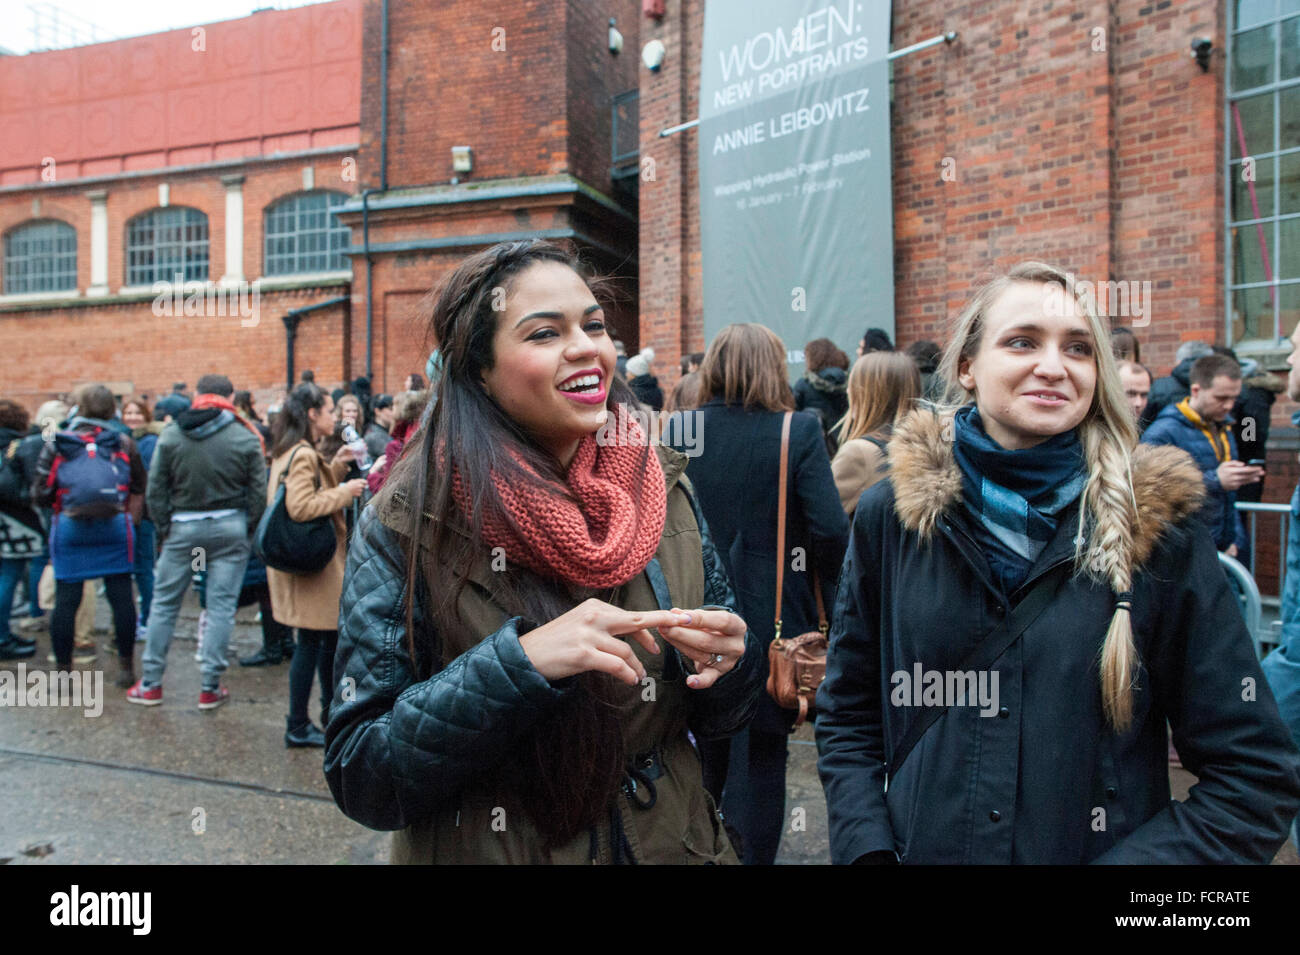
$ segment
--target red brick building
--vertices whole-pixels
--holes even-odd
[[[32,405],[83,380],[109,380],[117,392],[162,392],[211,370],[223,370],[266,403],[285,385],[290,359],[285,317],[294,310],[331,302],[297,321],[291,362],[329,386],[370,371],[376,391],[394,391],[409,372],[423,370],[427,350],[418,303],[450,262],[503,238],[534,236],[572,240],[602,271],[624,278],[625,308],[614,320],[635,344],[637,249],[635,193],[618,186],[614,144],[617,99],[625,164],[635,164],[638,3],[620,0],[603,7],[579,1],[507,3],[337,0],[288,11],[261,11],[240,20],[72,49],[0,59],[0,231],[6,239],[0,299],[0,340],[6,344],[4,392]],[[181,262],[188,296],[204,290],[209,314],[218,295],[248,283],[259,292],[258,316],[158,315],[158,283],[167,281]],[[627,53],[610,52],[610,16],[626,34]],[[454,170],[452,148],[463,146],[470,168]]]
[[[1144,362],[1159,376],[1169,373],[1178,344],[1195,338],[1226,345],[1285,376],[1286,342],[1300,315],[1300,14],[1294,3],[1265,0],[1124,0],[1069,3],[900,0],[893,4],[891,47],[897,50],[955,30],[959,38],[892,62],[894,317],[899,346],[927,337],[943,343],[947,325],[982,279],[1023,259],[1045,259],[1094,282],[1150,282],[1149,325],[1137,328]],[[641,42],[659,39],[667,51],[659,72],[640,71],[641,158],[652,157],[655,180],[640,183],[642,341],[655,345],[665,388],[675,380],[678,355],[704,348],[697,129],[660,137],[659,132],[698,118],[704,0],[667,0],[664,17],[643,24]],[[1285,501],[1296,483],[1298,442],[1288,416],[1296,407],[1283,396],[1274,406],[1265,500]],[[1275,522],[1264,517],[1259,533],[1261,585],[1267,593],[1277,558]],[[1212,48],[1202,70],[1192,44],[1207,37]],[[1255,159],[1251,183],[1243,157]],[[851,355],[856,342],[838,342]]]
[[[10,255],[1,266],[0,338],[5,344],[5,391],[32,403],[89,377],[154,392],[197,377],[216,360],[239,382],[267,395],[284,384],[288,355],[283,316],[294,308],[343,299],[305,317],[297,329],[293,362],[330,384],[371,370],[376,390],[393,390],[426,356],[420,301],[444,269],[468,252],[508,236],[573,239],[600,268],[624,278],[629,297],[615,321],[630,348],[653,343],[664,387],[673,385],[678,354],[704,347],[696,131],[658,133],[697,117],[704,0],[521,2],[337,0],[206,26],[201,46],[193,30],[0,60],[0,230],[8,240],[23,226],[59,221],[75,232],[75,266],[62,261],[63,292],[10,290]],[[1150,324],[1137,329],[1146,363],[1164,375],[1180,342],[1204,337],[1279,369],[1300,302],[1300,20],[1289,0],[1185,0],[1018,4],[900,0],[891,13],[894,50],[954,30],[959,39],[892,62],[894,316],[899,344],[935,337],[984,275],[1027,257],[1047,259],[1093,281],[1150,282]],[[259,323],[153,315],[153,295],[130,282],[131,224],[140,213],[184,206],[207,216],[206,283],[261,280]],[[273,202],[320,191],[343,195],[327,211],[350,230],[341,269],[272,273],[264,232]],[[1270,484],[1276,494],[1292,483],[1293,434],[1281,427]],[[663,68],[651,73],[637,58],[650,39],[666,46]],[[19,251],[66,244],[48,228]],[[623,37],[622,53],[609,51],[610,17]],[[1209,38],[1204,70],[1192,51],[1197,38]],[[1280,425],[1292,407],[1283,400],[1274,408]]]
[[[1150,281],[1153,297],[1150,326],[1137,329],[1146,362],[1164,374],[1180,342],[1203,337],[1275,363],[1281,350],[1257,329],[1273,322],[1268,291],[1228,295],[1228,285],[1252,283],[1257,246],[1254,227],[1227,229],[1229,163],[1242,155],[1230,130],[1227,47],[1232,46],[1239,89],[1264,89],[1259,99],[1281,98],[1282,116],[1294,97],[1290,90],[1300,49],[1300,22],[1266,3],[1241,2],[1243,23],[1231,23],[1224,0],[1172,2],[988,3],[909,0],[892,5],[894,50],[955,30],[958,40],[894,60],[892,117],[896,326],[900,343],[945,336],[945,324],[986,274],[1030,257],[1052,262],[1094,281]],[[696,130],[661,138],[658,132],[698,117],[704,0],[677,0],[642,28],[642,41],[661,39],[668,52],[659,73],[641,70],[641,156],[653,156],[656,180],[641,183],[642,334],[668,359],[703,346]],[[1275,254],[1281,335],[1288,335],[1300,310],[1300,269],[1300,232],[1288,245],[1286,226]],[[1274,143],[1271,118],[1250,128],[1252,155],[1298,147],[1296,119],[1283,119]],[[1300,211],[1300,167],[1285,156],[1278,216]],[[1277,42],[1282,66],[1250,72],[1268,42]],[[1206,72],[1192,54],[1192,41],[1201,36],[1213,41]],[[1224,273],[1230,234],[1238,243],[1238,274]],[[1271,164],[1260,176],[1260,199],[1273,185]],[[1231,220],[1258,218],[1237,207]]]
[[[621,278],[627,300],[613,321],[632,342],[636,338],[637,216],[634,196],[620,190],[614,168],[614,98],[636,90],[638,2],[616,0],[600,5],[578,0],[533,0],[486,4],[476,0],[389,0],[387,82],[383,59],[382,2],[367,0],[362,71],[362,135],[358,163],[361,192],[338,213],[353,230],[354,274],[352,366],[365,367],[364,326],[369,322],[374,389],[392,391],[410,371],[422,371],[428,352],[420,303],[442,272],[469,253],[506,239],[536,237],[573,242],[599,270]],[[616,55],[609,51],[609,17],[625,35],[625,51]],[[636,162],[635,112],[619,134]],[[464,146],[470,169],[455,169],[453,150]]]
[[[301,367],[316,365],[325,380],[345,375],[350,280],[346,230],[331,230],[321,210],[354,194],[360,111],[361,0],[340,1],[130,39],[0,60],[0,232],[5,236],[0,331],[4,352],[4,393],[31,405],[84,381],[110,381],[117,392],[167,393],[175,380],[192,384],[204,372],[221,371],[263,395],[285,378],[286,332],[279,317],[291,309],[342,296],[342,303],[302,324],[296,345]],[[160,302],[157,281],[170,282],[178,269],[188,283],[179,311],[170,295]],[[254,287],[261,299],[256,314],[236,312],[242,288],[249,307]],[[185,299],[198,306],[202,294],[205,314],[185,314]]]

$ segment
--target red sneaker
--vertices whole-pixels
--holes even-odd
[[[161,686],[144,689],[142,678],[128,690],[126,695],[129,702],[147,706],[153,706],[160,705],[163,701],[163,692]]]
[[[221,706],[229,700],[230,696],[230,691],[222,686],[215,690],[203,690],[200,695],[198,706],[199,709],[204,710],[214,709]]]

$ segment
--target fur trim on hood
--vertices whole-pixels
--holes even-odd
[[[1279,395],[1285,389],[1286,381],[1282,378],[1270,372],[1261,371],[1243,378],[1243,387],[1256,387]]]
[[[940,416],[926,408],[911,412],[899,423],[889,444],[890,474],[895,500],[895,509],[903,526],[928,539],[941,515],[961,502],[962,477],[952,449],[953,427],[951,416]],[[1138,525],[1135,529],[1133,563],[1135,569],[1143,565],[1165,532],[1199,510],[1206,492],[1201,474],[1187,452],[1172,446],[1138,445],[1131,454],[1133,488],[1138,510]]]
[[[148,434],[161,435],[165,427],[164,423],[160,421],[150,421],[136,428],[132,429],[132,437],[138,440]]]
[[[847,373],[842,369],[832,366],[823,369],[819,372],[807,371],[803,377],[818,391],[829,394],[844,394],[847,390]]]

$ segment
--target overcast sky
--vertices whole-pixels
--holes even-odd
[[[75,23],[85,37],[90,37],[89,25],[98,26],[100,39],[124,38],[246,16],[255,9],[269,7],[282,9],[307,5],[321,0],[167,0],[54,0],[50,2],[30,3],[26,0],[4,0],[4,14],[0,18],[0,46],[17,53],[27,53],[34,48],[33,25],[35,17],[31,7],[39,7],[47,38],[53,36],[52,26],[56,21],[54,10],[64,23]],[[54,46],[63,47],[75,44],[67,39],[66,27]],[[48,38],[43,46],[51,46]]]

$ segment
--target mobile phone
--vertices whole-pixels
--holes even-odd
[[[1267,465],[1265,459],[1252,459],[1247,462],[1247,466],[1254,467],[1258,467],[1263,468]]]

